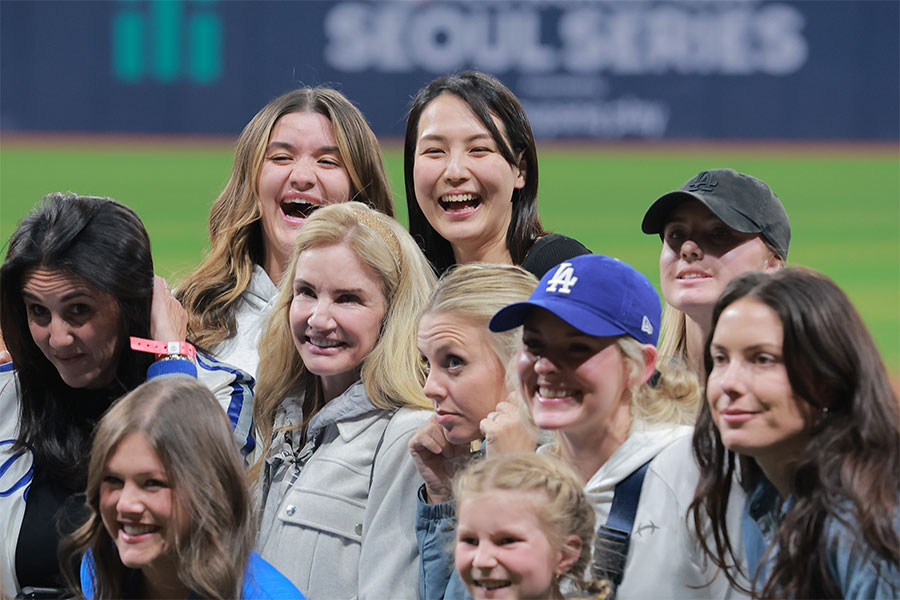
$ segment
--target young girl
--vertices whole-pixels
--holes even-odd
[[[121,399],[109,410],[98,425],[92,447],[86,495],[90,519],[63,543],[64,568],[81,555],[80,589],[86,598],[185,598],[303,599],[302,594],[283,576],[251,550],[255,532],[249,493],[245,484],[242,463],[225,416],[206,387],[188,377],[179,376],[148,381]],[[78,578],[69,572],[70,584],[78,590]]]
[[[416,347],[415,322],[434,284],[433,273],[413,240],[398,222],[358,202],[324,206],[307,219],[297,238],[297,247],[260,345],[261,360],[255,418],[264,452],[252,472],[257,474],[264,512],[258,546],[260,553],[312,598],[413,598],[417,595],[418,556],[414,531],[417,490],[422,483],[407,449],[409,438],[431,416],[421,388],[424,378]]]
[[[620,599],[662,596],[673,598],[725,598],[732,592],[728,580],[709,565],[685,519],[699,473],[691,455],[690,440],[700,398],[696,376],[683,369],[664,368],[654,376],[660,308],[659,297],[647,278],[622,261],[601,255],[575,257],[546,274],[528,301],[507,306],[490,320],[491,330],[500,331],[523,325],[523,348],[519,355],[518,372],[522,396],[537,426],[555,432],[556,444],[541,449],[558,454],[580,476],[596,514],[604,549],[594,553],[595,578],[609,578],[617,587],[615,594]],[[736,502],[730,520],[737,527],[740,521],[740,504]]]
[[[827,277],[807,269],[793,268],[774,274],[750,273],[730,283],[713,309],[713,333],[706,345],[707,399],[693,440],[702,475],[691,510],[694,521],[712,515],[713,539],[702,545],[715,563],[725,565],[741,545],[735,543],[736,530],[722,521],[722,508],[738,472],[741,487],[748,492],[743,523],[743,535],[755,596],[763,598],[896,598],[900,593],[900,545],[898,538],[900,471],[898,400],[870,334],[844,292]],[[730,568],[729,577],[738,576],[737,569]]]
[[[593,511],[576,476],[565,464],[550,456],[527,453],[512,453],[498,456],[474,463],[454,480],[454,494],[457,499],[459,516],[455,548],[456,569],[474,598],[561,599],[560,578],[564,576],[580,583],[590,558],[594,519]]]

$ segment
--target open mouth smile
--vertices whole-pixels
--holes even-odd
[[[448,194],[440,197],[438,202],[443,211],[450,213],[461,212],[476,209],[482,202],[480,195],[469,193],[461,194]]]
[[[289,218],[304,219],[308,217],[322,205],[311,203],[302,199],[285,199],[280,203],[280,207],[284,215]]]

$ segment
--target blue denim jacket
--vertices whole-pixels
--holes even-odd
[[[837,584],[844,599],[891,599],[900,597],[900,572],[894,564],[876,555],[867,547],[858,541],[853,529],[844,522],[852,523],[854,519],[849,511],[842,511],[841,519],[830,517],[826,523],[825,531],[828,566],[833,579]],[[791,497],[782,502],[776,488],[764,477],[746,500],[742,524],[744,543],[751,577],[759,565],[763,555],[773,539],[782,517],[790,506]],[[777,547],[771,553],[766,563],[761,566],[756,581],[756,592],[761,591],[777,552]],[[895,524],[900,523],[900,519],[895,519]]]
[[[429,505],[425,500],[425,490],[424,485],[419,488],[417,497],[416,534],[420,554],[419,573],[419,600],[472,600],[463,581],[455,569],[453,550],[456,531],[455,500]]]

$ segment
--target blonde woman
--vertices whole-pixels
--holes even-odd
[[[516,389],[515,377],[507,377],[507,368],[520,347],[520,330],[492,334],[487,324],[495,312],[507,304],[527,299],[537,283],[536,278],[521,268],[510,265],[471,263],[453,268],[441,278],[419,320],[418,345],[427,370],[424,392],[434,406],[435,414],[409,441],[410,452],[425,483],[419,491],[416,530],[420,555],[420,598],[458,597],[465,592],[465,585],[453,571],[453,558],[449,551],[456,519],[451,487],[453,474],[468,462],[470,454],[481,455],[486,448],[491,453],[513,450],[535,450],[535,439],[523,425],[517,405],[509,401]]]
[[[299,233],[296,249],[260,343],[260,374],[254,414],[263,451],[250,473],[258,480],[263,517],[257,546],[262,556],[285,574],[310,598],[414,598],[417,594],[418,555],[414,533],[416,491],[422,482],[407,450],[408,440],[430,415],[422,390],[424,376],[416,347],[415,322],[435,282],[431,269],[408,233],[394,220],[356,202],[324,207],[311,216]]]
[[[616,588],[616,598],[717,598],[734,597],[728,579],[707,561],[685,516],[700,473],[691,455],[691,436],[700,401],[697,377],[683,369],[666,369],[655,375],[657,334],[660,314],[659,297],[647,278],[622,261],[601,255],[575,257],[544,276],[529,300],[505,307],[489,322],[492,330],[501,332],[523,325],[523,344],[517,367],[522,397],[538,428],[554,431],[556,443],[541,449],[559,455],[581,478],[599,525],[592,567],[592,579],[608,579]],[[732,503],[731,525],[739,528],[742,499]]]
[[[238,139],[231,178],[211,209],[209,227],[211,250],[198,268],[179,282],[177,296],[189,314],[188,338],[226,362],[255,375],[258,362],[257,344],[265,315],[270,308],[292,253],[296,236],[307,217],[322,205],[357,200],[393,217],[394,210],[391,192],[384,169],[380,146],[360,111],[338,91],[318,87],[293,90],[271,101],[252,118]]]
[[[648,234],[659,234],[662,241],[660,256],[660,287],[666,302],[662,320],[660,355],[662,365],[674,358],[681,361],[700,377],[704,377],[703,346],[710,332],[713,306],[726,285],[735,277],[749,271],[772,272],[784,267],[790,242],[790,224],[782,203],[765,182],[732,169],[712,169],[698,174],[675,191],[663,195],[650,206],[643,219],[642,230]]]

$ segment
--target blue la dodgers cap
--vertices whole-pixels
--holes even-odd
[[[502,308],[490,319],[489,328],[495,332],[502,332],[522,325],[530,311],[535,307],[544,308],[583,333],[599,337],[629,335],[641,343],[656,345],[658,340],[661,309],[659,296],[649,280],[630,265],[618,259],[598,254],[590,254],[575,257],[548,271],[527,301],[515,303]]]

